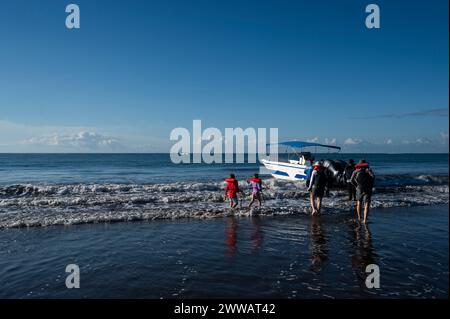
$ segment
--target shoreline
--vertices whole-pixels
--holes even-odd
[[[3,288],[0,296],[6,298],[187,298],[301,298],[448,298],[448,205],[419,207],[402,207],[391,210],[374,209],[367,226],[357,224],[350,215],[326,214],[316,218],[304,215],[287,216],[283,218],[267,216],[231,217],[216,219],[186,219],[96,224],[49,227],[19,228],[0,231],[0,276]],[[381,289],[372,291],[364,286],[366,264],[379,264],[381,271]],[[80,289],[67,289],[64,284],[66,264],[79,264],[82,279]]]
[[[301,216],[312,217],[309,212],[309,208],[303,208],[303,210],[285,213],[277,214],[277,210],[281,211],[282,207],[268,207],[262,206],[263,213],[259,208],[252,208],[252,210],[243,207],[238,209],[232,210],[227,207],[222,207],[219,213],[214,213],[206,212],[204,213],[200,210],[197,215],[177,216],[152,216],[152,212],[147,216],[140,216],[132,213],[121,217],[111,217],[111,219],[98,220],[98,219],[93,220],[73,221],[69,223],[60,222],[46,225],[38,224],[12,226],[2,227],[0,224],[0,232],[9,229],[24,229],[39,228],[66,227],[86,225],[128,223],[152,222],[157,221],[192,220],[210,220],[221,219],[230,217],[245,218],[259,217],[264,218],[272,217],[277,218],[294,217]],[[342,208],[327,207],[324,203],[323,211],[320,216],[339,216],[356,214],[355,208],[355,204],[351,203],[350,207]],[[450,204],[448,203],[391,206],[387,207],[379,206],[371,207],[370,214],[374,211],[383,210],[392,210],[404,208],[419,208],[448,206]]]

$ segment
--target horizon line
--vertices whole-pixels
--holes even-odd
[[[0,152],[0,155],[18,155],[22,154],[24,155],[31,154],[40,155],[38,154],[47,155],[96,155],[94,154],[103,155],[142,155],[161,154],[165,154],[169,155],[178,153],[164,152]],[[316,154],[379,154],[392,155],[415,154],[430,154],[449,155],[449,152],[400,152],[396,153],[390,152],[309,152]],[[258,155],[258,153],[221,153],[221,155],[226,155],[230,154],[237,155]],[[282,152],[277,155],[288,154],[297,154],[297,152]],[[189,153],[184,155],[204,154],[202,153]]]

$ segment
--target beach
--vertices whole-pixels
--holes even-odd
[[[208,220],[164,220],[160,221],[12,229],[0,230],[0,298],[256,298],[448,298],[448,205],[443,206],[387,209],[375,209],[367,228],[356,223],[352,215],[326,215],[313,219],[309,216],[263,217],[230,217]],[[65,267],[73,262],[80,267],[80,289],[67,289],[65,285]],[[368,289],[365,285],[365,266],[373,263],[380,266],[380,289]]]
[[[224,314],[283,317],[290,313],[303,314],[308,303],[316,314],[332,307],[314,305],[310,300],[357,299],[344,307],[348,314],[361,304],[370,315],[373,309],[388,313],[385,307],[364,306],[363,299],[409,299],[421,308],[420,299],[449,299],[449,1],[264,1],[51,1],[2,0],[0,14],[0,250],[0,296],[16,310],[29,309],[37,314],[36,300],[69,299],[67,310],[84,311],[73,299],[89,304],[97,299],[125,299],[100,308],[115,311],[126,304],[143,304],[146,313],[167,313],[169,317],[212,317]],[[32,299],[33,307],[19,307],[14,299]]]
[[[248,210],[243,207],[232,212],[223,201],[224,177],[234,171],[245,189],[245,181],[258,167],[253,164],[175,166],[170,161],[167,154],[129,154],[123,155],[93,154],[44,154],[26,155],[2,154],[2,178],[0,187],[0,298],[294,298],[448,298],[448,154],[401,155],[364,154],[377,174],[369,222],[366,226],[356,222],[353,203],[347,201],[345,191],[333,190],[324,200],[324,207],[321,217],[310,217],[307,190],[302,185],[274,180],[270,175],[262,177],[271,188],[265,192],[263,209]],[[66,289],[66,267],[71,263],[80,267],[80,289]],[[380,288],[367,289],[366,282],[366,265],[378,265],[380,272]],[[342,155],[360,158],[362,154]]]

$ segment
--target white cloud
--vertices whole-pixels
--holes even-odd
[[[361,144],[362,140],[354,138],[348,138],[344,141],[344,145],[356,145]]]
[[[325,144],[331,145],[335,145],[337,142],[336,138],[330,138],[332,139],[326,138],[325,139]]]
[[[420,144],[431,144],[432,142],[431,140],[427,138],[422,137],[417,139],[416,138],[415,143]]]
[[[0,119],[0,152],[40,152],[44,153],[49,152],[131,152],[167,152],[170,148],[170,142],[168,138],[151,136],[149,134],[145,134],[145,130],[139,130],[132,127],[97,127],[75,126],[33,125],[18,123]]]
[[[68,148],[72,148],[81,150],[98,151],[112,151],[123,150],[124,146],[119,142],[117,138],[112,137],[93,132],[82,131],[74,134],[67,134],[55,133],[48,135],[44,135],[33,137],[25,142],[27,144],[40,146],[44,146]]]
[[[387,145],[392,145],[393,144],[393,140],[390,138],[386,140],[385,143]]]
[[[320,137],[316,137],[308,139],[307,138],[307,142],[316,143],[318,143],[320,139],[318,138]]]
[[[440,134],[441,138],[444,143],[448,143],[449,141],[449,132],[441,132]]]

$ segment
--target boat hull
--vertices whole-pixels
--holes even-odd
[[[311,167],[306,165],[289,163],[285,162],[280,162],[265,160],[261,160],[264,166],[270,171],[272,176],[278,179],[288,180],[295,181],[306,181]]]

